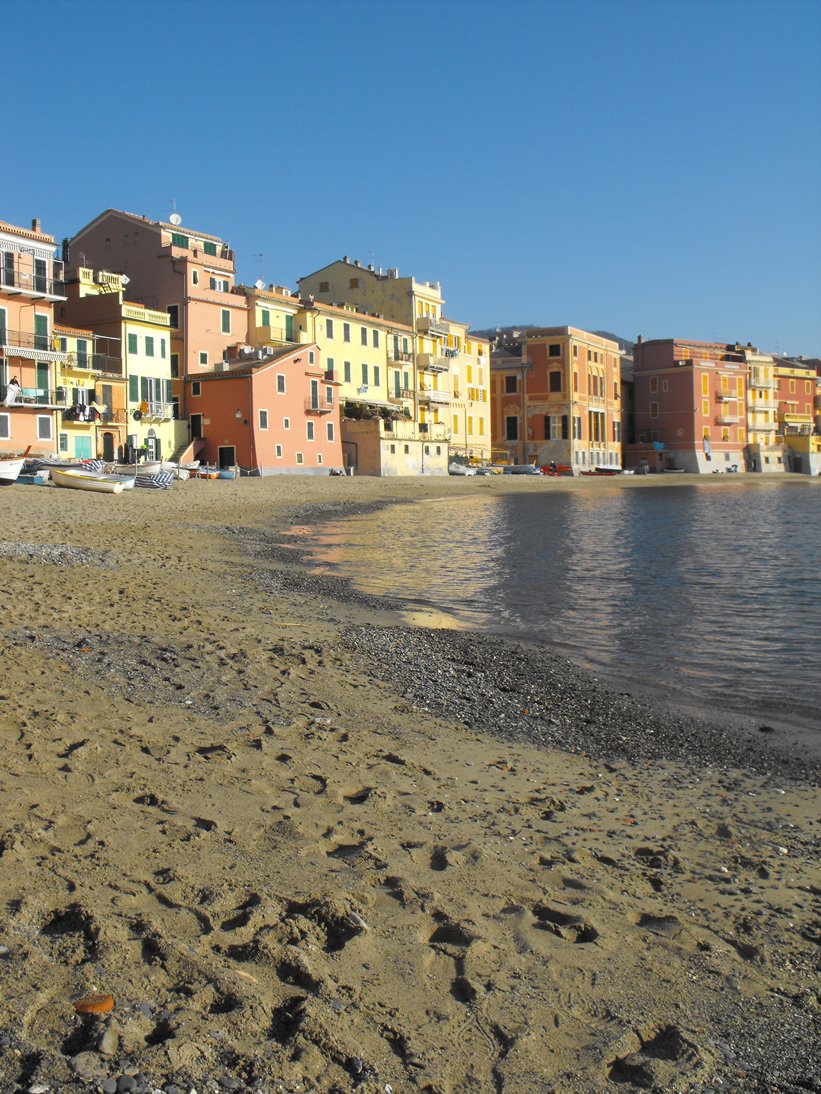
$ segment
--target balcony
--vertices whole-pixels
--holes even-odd
[[[315,398],[311,397],[306,399],[304,404],[306,413],[320,415],[333,412],[336,408],[338,404],[333,401],[323,397],[319,396]]]
[[[66,388],[48,389],[18,388],[18,393],[15,399],[9,405],[15,407],[40,407],[50,409],[64,408],[67,403]],[[5,405],[8,389],[8,385],[0,385],[0,405]]]
[[[65,351],[54,350],[52,339],[49,335],[37,334],[27,331],[14,330],[0,325],[0,348],[4,350],[7,357],[14,356],[45,362],[57,361],[62,362],[66,360],[67,355]]]
[[[420,402],[426,402],[437,405],[449,405],[452,399],[450,392],[424,388],[420,390],[419,396]]]
[[[3,269],[0,275],[0,293],[11,295],[23,295],[36,299],[43,299],[66,300],[64,281],[52,279],[32,272]]]
[[[738,424],[740,420],[738,413],[731,413],[728,411],[722,411],[717,416],[715,420],[716,424],[723,425]]]
[[[733,393],[721,391],[716,394],[717,401],[724,402],[735,401],[739,399],[743,399],[743,395],[739,395],[738,393]]]
[[[123,373],[122,366],[122,359],[119,357],[94,353],[91,358],[93,371],[105,375],[122,377]]]
[[[399,351],[391,348],[389,343],[388,354],[388,360],[397,363],[406,363],[411,364],[413,361],[413,353],[406,351]]]
[[[755,413],[759,411],[775,411],[777,408],[777,402],[774,400],[759,400],[755,401],[751,401],[747,403],[749,413]]]
[[[749,378],[747,384],[748,388],[752,388],[756,390],[765,390],[772,391],[774,387],[774,383],[773,380],[766,380],[753,378]]]
[[[143,419],[164,420],[172,420],[174,417],[174,407],[173,403],[161,401],[144,401],[140,407]],[[147,409],[142,408],[147,407]]]
[[[417,318],[417,331],[421,334],[430,334],[442,336],[447,336],[451,332],[450,324],[446,321],[442,319],[435,319],[429,316],[422,316]]]
[[[324,382],[329,383],[340,383],[340,373],[336,370],[325,370],[324,375]]]
[[[418,355],[417,361],[420,369],[435,373],[440,373],[449,371],[451,362],[449,358],[442,356],[424,353]]]

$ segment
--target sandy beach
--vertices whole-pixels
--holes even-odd
[[[189,1091],[570,1094],[614,1090],[820,1092],[818,751],[755,727],[702,720],[608,688],[565,660],[548,664],[525,644],[407,624],[396,611],[332,578],[310,574],[280,539],[287,528],[375,505],[483,491],[597,490],[595,480],[342,478],[178,482],[172,490],[110,496],[18,485],[0,491],[0,583],[4,591],[0,724],[3,752],[0,833],[0,1089],[4,1092]],[[113,997],[108,1014],[76,1013],[76,1002],[94,994]],[[622,480],[621,489],[655,489],[657,478]]]

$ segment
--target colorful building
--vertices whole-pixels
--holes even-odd
[[[97,427],[101,434],[98,454],[107,459],[123,459],[130,463],[140,458],[153,460],[177,458],[189,443],[187,422],[178,419],[179,402],[173,396],[170,354],[172,334],[168,312],[124,300],[125,275],[79,267],[69,271],[66,281],[66,303],[59,306],[60,316],[89,328],[99,343],[106,339],[108,354],[98,354],[94,361],[98,403],[103,407],[102,420]]]
[[[624,448],[627,467],[651,471],[680,470],[696,473],[744,471],[747,440],[747,365],[745,348],[733,344],[667,339],[644,341],[639,336],[634,349],[634,425],[636,442]]]
[[[42,232],[39,221],[34,219],[30,230],[0,222],[0,453],[16,453],[31,448],[32,454],[53,455],[56,450],[58,415],[64,405],[65,396],[57,381],[57,368],[66,361],[66,352],[54,343],[54,305],[64,299],[61,262],[55,259],[55,245],[53,237]]]
[[[267,476],[286,473],[321,474],[341,470],[343,465],[337,401],[338,381],[322,366],[320,348],[313,343],[297,346],[284,346],[228,362],[224,368],[187,378],[187,400],[191,408],[191,425],[194,436],[202,439],[201,458],[211,465],[222,467],[238,466],[249,472]]]
[[[248,343],[254,348],[284,344],[301,344],[307,339],[318,344],[327,374],[333,375],[338,384],[338,409],[345,466],[361,475],[447,474],[448,448],[445,424],[418,422],[419,403],[415,382],[414,328],[361,310],[352,304],[339,306],[292,294],[282,286],[264,289],[241,286],[235,291],[244,292],[248,301]]]
[[[778,403],[775,376],[775,361],[772,355],[763,353],[748,345],[745,349],[747,368],[747,403],[746,410],[747,432],[747,445],[744,453],[747,471],[765,473],[783,473],[785,469],[783,440],[779,434],[778,417]]]
[[[69,256],[74,263],[124,275],[125,298],[131,303],[142,303],[148,310],[168,312],[170,329],[169,362],[173,381],[172,397],[180,401],[179,418],[186,416],[182,378],[203,373],[221,365],[228,355],[229,347],[246,337],[247,325],[245,297],[234,293],[234,253],[226,242],[214,235],[185,228],[176,213],[169,222],[153,221],[145,217],[109,209],[79,231],[69,243]]]
[[[410,390],[414,405],[413,420],[418,427],[417,436],[426,442],[431,438],[448,440],[451,453],[464,455],[481,462],[490,459],[489,342],[473,337],[468,349],[468,325],[449,320],[442,314],[444,302],[439,282],[419,282],[413,277],[400,277],[398,269],[389,269],[386,273],[370,264],[367,268],[345,257],[298,281],[301,294],[323,303],[354,304],[360,312],[405,325],[413,331],[413,362],[397,361],[396,366],[413,363],[413,385]],[[411,370],[397,367],[395,371],[401,375]]]
[[[570,326],[531,329],[497,346],[492,355],[492,434],[494,451],[509,462],[564,465],[580,472],[598,467],[620,468],[622,442],[620,352],[617,341]]]
[[[778,430],[776,437],[783,444],[785,464],[788,470],[799,473],[821,474],[821,439],[816,422],[816,410],[821,393],[821,384],[815,368],[796,359],[784,359],[774,358],[774,375]]]

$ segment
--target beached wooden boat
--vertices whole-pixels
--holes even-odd
[[[602,466],[581,472],[581,475],[590,476],[613,476],[621,474],[622,472],[621,468],[619,468],[608,466]]]
[[[31,447],[30,445],[21,456],[4,456],[0,457],[0,486],[10,485],[16,482],[22,469]]]
[[[112,474],[129,475],[134,476],[135,474],[154,474],[160,471],[163,466],[162,461],[158,460],[148,461],[135,464],[114,463],[110,469]]]
[[[58,469],[53,467],[50,472],[52,480],[56,486],[87,491],[118,494],[123,492],[126,488],[127,477],[118,475],[109,475],[102,473],[96,473],[74,468],[66,469]]]

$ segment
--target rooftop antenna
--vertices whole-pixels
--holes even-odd
[[[264,253],[259,253],[252,256],[258,261],[259,271],[259,281],[262,281],[264,285]]]
[[[169,217],[169,222],[175,226],[181,225],[182,219],[176,209],[176,199],[171,199],[172,211]]]

